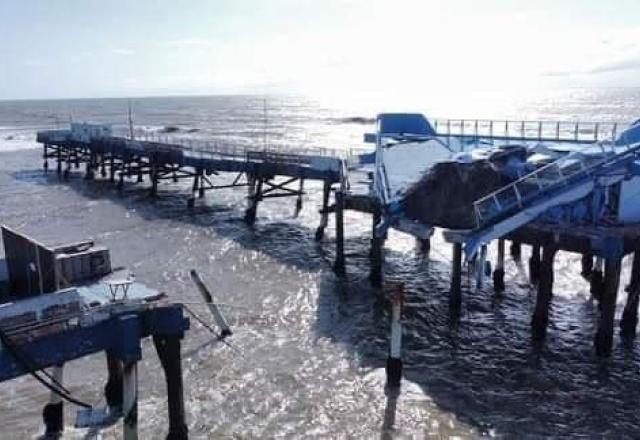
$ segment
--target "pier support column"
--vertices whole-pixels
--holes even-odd
[[[153,341],[165,374],[168,400],[169,432],[167,436],[167,440],[187,440],[188,436],[188,430],[185,421],[185,414],[182,371],[181,364],[180,338],[177,336],[154,336]]]
[[[158,188],[158,168],[156,162],[151,157],[150,166],[150,170],[151,188],[150,193],[151,197],[155,197],[157,196]]]
[[[582,277],[586,279],[590,279],[593,271],[593,253],[589,252],[585,252],[581,257],[581,273]]]
[[[93,180],[94,178],[94,171],[96,159],[96,157],[94,153],[89,154],[89,159],[86,164],[85,175],[85,180]]]
[[[65,169],[63,173],[63,179],[66,180],[69,178],[70,173],[72,165],[72,160],[70,151],[67,150],[66,165]]]
[[[416,245],[417,249],[420,254],[421,255],[426,256],[430,253],[431,245],[430,238],[422,239],[424,238],[416,238]]]
[[[590,278],[590,292],[593,298],[600,302],[603,295],[604,289],[603,265],[603,261],[602,257],[596,257],[595,262]]]
[[[123,365],[123,424],[124,440],[137,440],[138,436],[138,416],[137,412],[138,402],[138,388],[137,361],[126,361]]]
[[[372,232],[370,256],[370,275],[369,277],[372,284],[377,287],[381,286],[383,278],[384,246],[385,237],[378,237],[376,233],[376,226],[381,222],[381,214],[379,210],[376,210],[372,216]]]
[[[49,168],[48,157],[48,144],[44,143],[46,144],[43,144],[43,167],[45,174],[47,173]]]
[[[628,295],[620,323],[621,334],[624,339],[631,339],[635,338],[638,319],[638,310],[640,295],[640,255],[639,251],[635,251],[633,259],[632,270],[630,282],[626,289]]]
[[[107,176],[106,167],[106,159],[103,153],[100,157],[100,174],[103,179]]]
[[[547,243],[542,248],[542,260],[539,267],[538,277],[536,305],[531,324],[532,328],[532,336],[534,340],[541,340],[545,338],[549,319],[549,310],[551,303],[554,275],[553,266],[555,255],[557,251],[555,244]]]
[[[48,438],[58,438],[64,430],[64,411],[62,398],[57,393],[51,392],[50,395],[50,400],[43,410],[43,419],[45,426],[45,436]],[[53,367],[51,373],[56,383],[62,385],[63,383],[63,376],[64,366],[62,364]]]
[[[520,242],[514,241],[512,241],[510,247],[510,254],[512,258],[515,262],[520,262],[521,260],[521,246]]]
[[[481,289],[484,285],[484,281],[485,273],[486,269],[487,245],[482,245],[475,261],[475,264],[476,288]]]
[[[109,408],[111,413],[121,413],[123,402],[123,373],[122,362],[112,351],[107,351],[106,354],[108,377],[104,390],[105,399]]]
[[[296,199],[294,217],[297,217],[302,209],[303,205],[304,178],[300,178],[299,183],[299,192]]]
[[[57,173],[59,177],[62,173],[62,164],[63,160],[62,155],[62,149],[59,145],[56,147],[56,151]]]
[[[499,293],[504,292],[505,288],[504,278],[505,250],[505,243],[504,239],[499,239],[497,242],[497,255],[496,266],[493,272],[493,283],[495,292]]]
[[[112,152],[110,156],[109,174],[109,178],[110,182],[114,183],[115,181],[115,171],[116,171],[114,154]]]
[[[387,386],[392,387],[399,387],[401,383],[403,367],[401,354],[402,340],[402,331],[401,318],[404,288],[404,284],[399,284],[395,286],[390,298],[391,306],[390,345],[386,366],[386,374]]]
[[[613,339],[613,333],[615,309],[619,284],[621,265],[621,257],[617,257],[606,258],[605,262],[604,285],[604,289],[602,298],[600,302],[600,317],[594,343],[595,343],[596,355],[605,357],[611,354]]]
[[[143,166],[142,162],[138,162],[137,167],[137,183],[141,183],[144,181],[143,172]]]
[[[344,194],[340,191],[336,191],[334,196],[336,208],[335,217],[336,239],[336,253],[334,265],[334,269],[337,274],[345,274],[344,238]]]
[[[321,241],[324,236],[324,232],[328,224],[328,216],[329,218],[328,206],[331,189],[331,183],[325,180],[323,184],[322,207],[320,212],[321,216],[320,224],[316,231],[315,236],[315,241]]]
[[[198,198],[204,198],[205,194],[204,181],[204,176],[205,172],[203,169],[199,169],[197,173],[197,176],[200,182],[200,185],[198,189]]]
[[[451,311],[457,313],[460,311],[462,299],[461,285],[462,277],[462,243],[453,243],[453,251],[451,275],[451,282],[450,291],[449,306]]]
[[[531,256],[529,260],[529,278],[531,284],[535,285],[539,282],[541,266],[541,255],[540,257],[541,245],[532,245],[532,251]]]
[[[255,223],[257,212],[258,203],[262,196],[262,192],[263,178],[259,177],[256,180],[256,182],[252,192],[252,186],[249,187],[250,194],[248,198],[248,207],[245,213],[245,220],[247,224],[252,225]]]

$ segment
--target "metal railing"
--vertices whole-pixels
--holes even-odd
[[[573,142],[584,143],[591,143],[616,138],[620,124],[616,122],[549,121],[514,120],[465,119],[433,119],[432,123],[438,136],[505,140]]]
[[[600,144],[604,157],[590,160],[589,156],[578,153],[572,153],[546,165],[491,193],[475,201],[473,205],[477,228],[481,227],[505,212],[515,209],[524,209],[526,202],[554,187],[566,186],[580,176],[585,176],[599,169],[615,163],[623,157],[630,153],[637,154],[640,149],[640,144],[619,146]],[[624,150],[619,152],[616,148]]]

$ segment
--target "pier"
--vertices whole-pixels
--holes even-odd
[[[101,278],[111,273],[108,251],[87,241],[51,248],[15,231],[3,226],[2,233],[8,270],[8,290],[1,296],[0,319],[0,383],[24,375],[30,375],[50,390],[50,400],[42,412],[46,438],[60,438],[64,428],[64,400],[79,407],[75,424],[78,428],[98,428],[114,424],[122,419],[123,439],[130,440],[138,439],[138,363],[142,358],[141,341],[148,337],[152,338],[165,375],[168,406],[168,439],[184,440],[188,439],[183,396],[183,383],[181,361],[181,342],[190,323],[183,313],[183,305],[166,302],[166,294],[147,287],[131,278]],[[106,407],[97,407],[75,398],[64,385],[64,367],[68,362],[99,352],[105,352],[108,379],[104,389]]]
[[[608,200],[620,191],[620,176],[634,176],[639,147],[628,139],[621,150],[604,138],[613,139],[623,133],[618,124],[458,120],[454,121],[434,121],[434,127],[420,126],[415,132],[385,133],[365,134],[365,141],[376,143],[376,152],[340,155],[331,150],[295,148],[284,150],[201,141],[144,136],[135,139],[106,133],[95,134],[101,127],[81,124],[69,130],[38,132],[38,142],[43,144],[44,169],[49,170],[49,161],[54,161],[57,173],[65,179],[74,168],[84,165],[85,179],[107,178],[121,190],[126,180],[141,183],[148,181],[150,197],[158,196],[158,181],[190,179],[192,184],[186,205],[191,208],[206,191],[239,187],[247,188],[247,205],[244,218],[249,225],[256,221],[259,203],[268,198],[294,197],[296,211],[301,210],[305,180],[322,181],[320,219],[314,239],[322,240],[331,213],[335,220],[335,257],[333,268],[338,275],[348,273],[344,247],[345,211],[354,210],[371,216],[370,280],[374,286],[384,286],[384,246],[389,227],[414,236],[422,249],[428,250],[435,226],[406,218],[385,192],[387,177],[380,165],[380,139],[389,134],[400,142],[420,142],[427,138],[437,140],[455,153],[485,146],[498,147],[516,144],[530,147],[543,143],[584,147],[608,146],[606,160],[598,162],[581,161],[565,169],[561,158],[474,202],[476,221],[471,229],[439,227],[454,249],[451,270],[450,307],[453,318],[459,314],[463,303],[461,279],[465,264],[475,273],[476,285],[481,288],[486,275],[490,275],[497,294],[506,291],[504,272],[507,244],[514,259],[521,259],[521,246],[528,245],[533,250],[529,265],[530,280],[537,290],[536,306],[531,322],[533,340],[542,340],[546,334],[553,287],[553,260],[558,251],[580,253],[583,261],[582,274],[589,279],[595,299],[599,301],[600,317],[594,343],[597,355],[606,356],[611,353],[616,299],[622,257],[640,251],[640,228],[631,221],[613,222],[599,217],[590,226],[566,216],[559,222],[543,218],[554,207],[569,205],[587,197],[609,193]],[[625,340],[635,337],[640,281],[640,258],[635,258],[634,269],[628,288],[629,296],[620,325]],[[215,177],[222,173],[232,173],[235,177],[231,184],[216,184]],[[495,242],[497,259],[490,274],[487,250]]]

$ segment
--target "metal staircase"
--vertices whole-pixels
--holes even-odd
[[[550,208],[579,200],[587,195],[593,190],[597,177],[608,174],[625,167],[640,154],[640,144],[617,147],[610,144],[600,144],[604,154],[597,157],[580,153],[572,153],[532,172],[486,196],[474,202],[474,212],[477,226],[465,237],[465,255],[471,259],[481,245],[501,237],[530,222]]]

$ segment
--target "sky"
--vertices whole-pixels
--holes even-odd
[[[483,90],[537,89],[545,87],[640,86],[640,0],[393,0],[132,0],[0,0],[0,99],[21,99],[202,94],[261,94],[284,93],[342,97],[376,95],[420,95],[475,92]]]

